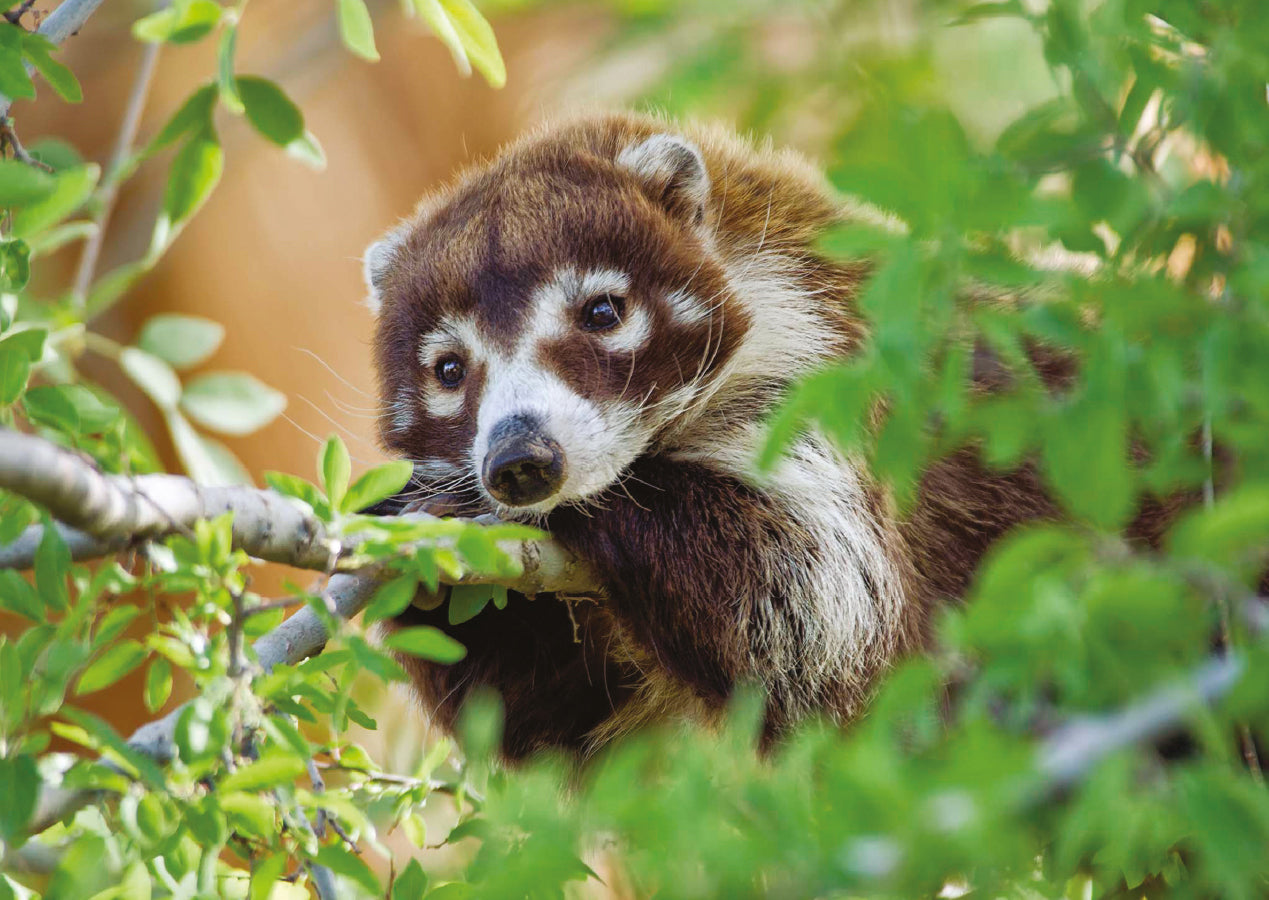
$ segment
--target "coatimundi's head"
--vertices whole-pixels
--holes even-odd
[[[551,130],[514,146],[423,203],[415,216],[366,250],[365,273],[378,319],[375,346],[383,403],[382,436],[389,449],[416,462],[418,472],[439,489],[476,489],[506,515],[543,513],[560,504],[583,501],[607,489],[674,422],[694,413],[752,325],[750,314],[733,292],[713,238],[717,215],[706,161],[696,145],[645,120],[614,119],[609,126]]]

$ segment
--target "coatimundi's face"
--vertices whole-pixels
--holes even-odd
[[[681,138],[661,133],[604,149],[572,146],[565,133],[519,145],[424,205],[417,217],[368,249],[364,266],[379,324],[375,344],[383,402],[382,433],[388,448],[416,462],[416,471],[437,490],[477,490],[505,514],[533,514],[595,496],[619,482],[625,469],[671,424],[699,405],[748,328],[747,315],[730,294],[711,242],[708,174],[699,150]]]

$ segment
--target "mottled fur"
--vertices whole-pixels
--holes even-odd
[[[367,253],[366,272],[379,322],[374,346],[384,408],[382,435],[387,449],[417,463],[414,508],[486,510],[539,524],[590,563],[604,583],[603,597],[568,609],[557,597],[513,597],[509,608],[450,629],[441,610],[410,609],[401,621],[446,627],[469,647],[467,659],[449,668],[406,660],[424,701],[448,726],[471,688],[486,684],[502,692],[508,714],[506,751],[516,757],[550,745],[586,751],[643,722],[713,718],[741,682],[766,689],[770,735],[814,711],[844,720],[858,713],[878,672],[924,641],[929,609],[960,595],[987,546],[1017,522],[1057,514],[1031,470],[993,474],[967,449],[934,465],[925,477],[914,514],[902,520],[867,471],[814,433],[801,438],[769,477],[755,480],[752,467],[765,418],[793,379],[858,348],[864,332],[852,302],[867,268],[828,261],[813,249],[816,237],[843,214],[816,172],[798,156],[750,145],[719,129],[681,128],[651,117],[611,114],[543,128],[461,175]],[[481,481],[487,446],[496,423],[523,413],[562,446],[567,466],[557,494],[520,508],[500,503]],[[578,327],[578,310],[594,296],[621,296],[621,327],[599,333]],[[439,382],[435,369],[449,359],[461,360],[465,377],[456,388]],[[986,359],[977,375],[985,389],[1005,376]]]

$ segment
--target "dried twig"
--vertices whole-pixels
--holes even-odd
[[[113,210],[120,187],[119,171],[128,163],[157,63],[161,44],[156,42],[144,45],[142,58],[133,83],[102,188],[99,195],[100,207],[94,219],[98,227],[84,243],[71,293],[72,302],[82,310],[94,277],[104,238],[105,229]]]

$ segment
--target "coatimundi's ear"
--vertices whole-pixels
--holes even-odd
[[[405,235],[402,229],[395,229],[368,247],[363,256],[363,277],[367,288],[366,305],[376,316],[380,313],[387,275],[403,244]]]
[[[676,135],[660,133],[625,148],[617,157],[617,163],[629,169],[645,184],[650,194],[670,211],[695,226],[703,224],[710,187],[710,180],[702,154],[694,144]]]

